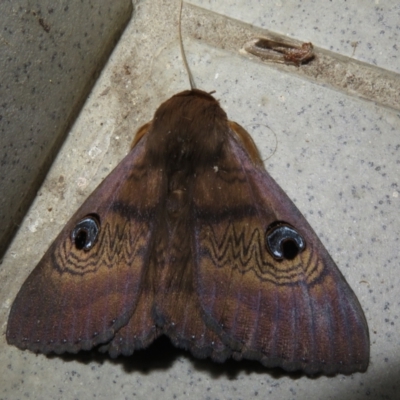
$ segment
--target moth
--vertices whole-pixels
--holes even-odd
[[[272,61],[278,63],[292,64],[298,67],[302,64],[311,61],[314,57],[314,52],[312,42],[304,43],[300,46],[295,44],[280,40],[275,40],[264,38],[255,38],[245,43],[244,48],[245,51],[263,59]]]
[[[196,357],[222,362],[229,358],[258,360],[267,367],[280,367],[288,371],[302,370],[307,374],[330,374],[366,371],[369,360],[369,334],[366,320],[358,300],[313,230],[290,199],[266,171],[256,145],[244,128],[230,120],[213,95],[197,89],[190,89],[174,95],[157,109],[152,120],[137,131],[130,152],[89,197],[65,226],[21,288],[11,308],[6,335],[9,344],[43,354],[71,352],[96,348],[112,357],[132,355],[136,350],[146,348],[159,336],[166,335],[175,346],[188,350]]]

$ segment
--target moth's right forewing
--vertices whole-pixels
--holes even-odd
[[[369,363],[369,339],[367,323],[358,300],[313,230],[289,198],[264,169],[254,162],[237,137],[230,135],[226,149],[216,164],[197,173],[193,191],[194,249],[196,289],[207,323],[235,353],[235,358],[257,359],[267,366],[274,367],[278,366],[288,370],[302,370],[310,374],[321,372],[328,374],[364,371]],[[276,259],[268,248],[267,238],[269,226],[275,227],[280,225],[293,227],[305,242],[305,248],[292,258]]]

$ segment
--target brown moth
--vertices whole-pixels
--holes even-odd
[[[176,94],[156,110],[153,120],[138,130],[130,152],[90,196],[70,220],[22,286],[12,306],[7,327],[7,342],[20,348],[43,353],[78,352],[96,347],[113,357],[132,354],[135,350],[144,348],[161,335],[166,335],[175,346],[189,350],[197,357],[222,362],[229,358],[258,360],[267,367],[280,367],[288,371],[301,370],[308,374],[322,373],[329,374],[366,371],[369,360],[369,334],[366,320],[358,300],[313,230],[293,203],[266,171],[252,138],[241,126],[229,120],[216,99],[204,91],[193,89]]]

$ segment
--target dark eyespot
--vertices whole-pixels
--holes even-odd
[[[266,232],[266,246],[268,250],[275,259],[280,260],[286,259],[290,260],[294,259],[297,255],[305,249],[305,242],[301,235],[291,226],[283,222],[279,222],[271,225]]]
[[[91,249],[94,245],[98,237],[100,229],[100,225],[98,216],[93,215],[89,215],[83,219],[76,225],[71,234],[71,239],[74,243],[77,249],[87,251]]]

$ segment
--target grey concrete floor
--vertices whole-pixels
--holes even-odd
[[[0,399],[65,399],[242,399],[257,398],[280,399],[400,399],[399,279],[399,248],[400,104],[392,88],[400,78],[399,20],[400,8],[397,2],[306,2],[272,2],[266,5],[256,0],[213,2],[199,0],[193,3],[210,11],[205,12],[185,3],[184,24],[186,50],[198,87],[215,93],[230,118],[245,127],[255,139],[269,172],[295,202],[320,237],[358,297],[368,319],[371,341],[371,361],[367,372],[344,376],[310,378],[269,370],[250,362],[213,363],[207,360],[200,361],[162,341],[149,349],[127,358],[112,359],[91,354],[47,357],[22,351],[7,345],[3,334],[0,341]],[[4,260],[0,270],[1,331],[5,332],[9,309],[20,286],[72,214],[128,151],[135,130],[150,119],[159,104],[177,92],[189,88],[180,56],[176,25],[178,3],[158,0],[138,2],[133,18],[81,113]],[[270,64],[242,54],[236,44],[253,30],[239,21],[314,44],[321,71],[311,74],[313,64],[301,67]],[[373,88],[376,78],[388,83],[379,90],[370,92],[346,85],[337,77],[331,77],[336,64],[350,64],[354,78]],[[203,30],[197,21],[205,19],[212,27]],[[323,68],[324,57],[330,57],[331,63]],[[239,20],[229,21],[214,12]]]

